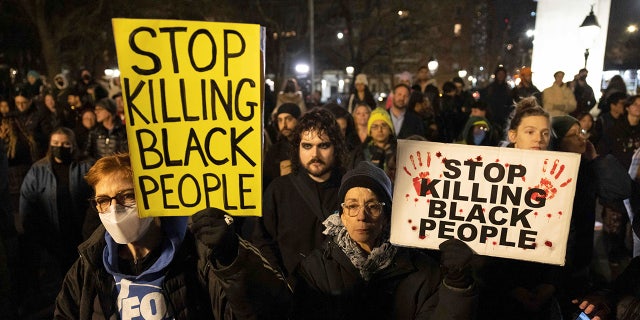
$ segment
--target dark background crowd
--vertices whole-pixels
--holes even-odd
[[[573,314],[576,307],[562,302],[601,289],[610,289],[638,251],[635,214],[637,190],[640,140],[640,96],[628,94],[627,87],[620,76],[613,78],[599,100],[586,82],[587,70],[579,70],[570,82],[564,82],[564,71],[555,72],[553,85],[541,91],[532,83],[532,69],[525,67],[519,71],[517,84],[512,87],[507,80],[510,76],[504,66],[497,66],[489,86],[468,90],[463,79],[457,77],[439,85],[431,78],[427,66],[416,68],[415,77],[398,81],[386,100],[374,100],[365,74],[357,74],[349,96],[339,101],[319,101],[318,95],[302,93],[295,79],[288,79],[276,93],[265,86],[264,106],[263,218],[238,219],[237,232],[255,244],[272,264],[278,266],[286,278],[295,285],[293,274],[305,255],[323,246],[325,222],[340,206],[338,192],[342,176],[366,160],[382,170],[392,182],[395,176],[397,138],[485,146],[507,146],[516,104],[525,99],[532,99],[552,118],[553,130],[549,150],[575,152],[554,142],[574,133],[587,144],[580,169],[589,168],[589,173],[580,172],[571,227],[586,230],[586,237],[568,239],[576,252],[566,268],[539,280],[555,288],[537,305],[526,306],[533,316],[523,316],[518,319],[561,319],[548,313],[550,301],[558,305],[558,314]],[[76,247],[89,236],[100,223],[97,211],[85,201],[93,195],[83,178],[93,163],[104,156],[128,151],[122,95],[117,80],[106,83],[94,78],[90,70],[82,69],[73,80],[60,75],[50,80],[33,70],[0,96],[0,197],[0,240],[0,305],[6,319],[37,319],[51,317],[54,301],[66,272],[77,257]],[[610,175],[614,181],[622,176],[633,181],[633,194],[613,195],[604,191],[588,189],[590,181],[601,175]],[[605,271],[595,268],[594,233],[600,229],[608,265]],[[501,261],[480,261],[474,261],[475,270],[483,270],[494,263],[512,271],[519,266]],[[305,120],[305,115],[320,108],[333,115],[325,119],[322,114],[314,114],[315,120]],[[569,270],[576,280],[567,284],[560,275]],[[325,133],[313,139],[301,134],[310,130]],[[591,161],[608,155],[606,164]],[[489,279],[477,276],[481,295],[483,281]],[[577,121],[579,131],[573,132],[573,120]],[[605,185],[602,190],[611,189],[614,185]]]

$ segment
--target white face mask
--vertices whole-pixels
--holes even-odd
[[[105,228],[117,244],[125,244],[137,241],[146,233],[153,219],[152,217],[146,218],[142,218],[138,217],[137,206],[127,207],[116,204],[110,206],[109,210],[103,213],[99,214],[100,219]]]

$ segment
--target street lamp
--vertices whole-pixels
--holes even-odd
[[[427,64],[427,67],[432,76],[433,75],[434,75],[438,68],[439,64],[437,60],[433,57],[431,57]]]
[[[355,71],[353,66],[348,66],[345,68],[345,72],[346,71],[348,76],[351,77],[353,75],[354,71]]]
[[[593,43],[598,35],[600,31],[600,26],[595,15],[593,11],[593,6],[592,4],[590,12],[586,17],[580,26],[579,29],[583,42],[587,45],[584,54],[584,67],[586,68],[589,55],[589,48]]]
[[[305,75],[309,73],[310,68],[308,64],[300,63],[295,66],[295,70],[298,74]]]

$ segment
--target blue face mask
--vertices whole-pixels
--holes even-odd
[[[480,145],[485,137],[486,135],[486,131],[482,130],[478,130],[478,132],[475,132],[473,135],[474,144],[476,145]]]

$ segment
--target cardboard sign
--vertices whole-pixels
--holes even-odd
[[[403,140],[399,140],[392,212],[391,242],[398,245],[437,249],[440,243],[451,238],[457,238],[465,242],[478,254],[560,265],[564,265],[568,235],[580,156],[574,153],[527,150],[493,147],[486,147]]]
[[[139,210],[141,217],[190,215],[205,207],[217,207],[235,215],[260,215],[262,199],[261,181],[262,145],[262,119],[261,112],[263,85],[263,70],[264,30],[258,25],[166,20],[112,19],[125,106],[125,120]]]

